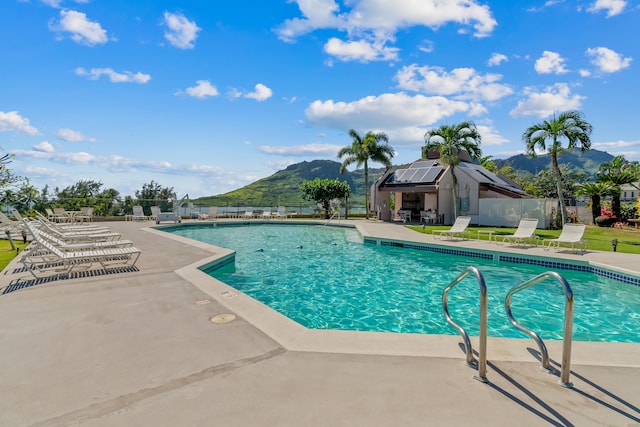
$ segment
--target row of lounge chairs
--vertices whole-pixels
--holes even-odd
[[[568,223],[564,225],[560,235],[556,238],[550,239],[545,239],[541,242],[543,247],[547,250],[553,247],[559,250],[562,244],[570,245],[571,251],[585,250],[586,244],[583,239],[586,226],[583,224]],[[495,236],[494,241],[503,244],[509,243],[517,245],[534,245],[538,245],[539,237],[535,235],[538,223],[538,219],[529,219],[525,218],[520,220],[518,227],[514,233],[510,235]],[[434,237],[439,238],[446,235],[452,240],[456,237],[463,238],[470,238],[470,233],[467,229],[472,218],[468,216],[458,216],[450,229],[433,231]]]
[[[37,279],[55,274],[67,274],[79,269],[90,269],[97,265],[105,271],[115,267],[133,267],[141,254],[141,250],[135,247],[132,241],[121,238],[121,234],[103,226],[63,224],[54,222],[41,215],[34,220],[29,220],[22,217],[18,211],[14,210],[13,214],[17,221],[32,238],[32,242],[22,255],[20,261],[29,272]]]
[[[216,205],[209,207],[207,212],[201,212],[197,214],[197,218],[203,220],[209,220],[219,218],[239,218],[252,219],[257,218],[266,219],[279,218],[283,219],[287,218],[285,206],[279,206],[277,210],[273,213],[271,209],[265,209],[259,214],[254,213],[254,209],[249,209],[240,215],[233,215],[229,213],[218,212]]]

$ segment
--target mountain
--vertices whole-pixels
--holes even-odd
[[[323,179],[339,179],[350,184],[353,195],[351,199],[354,206],[364,206],[364,173],[362,169],[340,173],[341,163],[329,160],[315,160],[310,162],[305,161],[291,165],[284,169],[244,187],[221,195],[202,197],[192,201],[197,204],[223,206],[253,206],[258,207],[283,205],[288,206],[308,205],[310,203],[302,199],[302,193],[299,188],[304,180],[312,180],[317,177]],[[611,161],[614,156],[606,152],[595,150],[584,152],[567,152],[558,158],[559,164],[567,164],[594,176],[601,163]],[[499,168],[509,164],[518,175],[534,175],[539,171],[549,168],[550,164],[550,159],[548,155],[531,158],[524,155],[518,155],[505,159],[492,159]],[[370,185],[378,177],[384,173],[384,168],[369,168],[369,175]]]
[[[304,180],[312,180],[316,178],[327,179],[339,179],[347,182],[350,186],[353,194],[352,199],[354,203],[364,205],[364,173],[362,169],[351,172],[347,170],[342,175],[340,171],[341,163],[329,160],[315,160],[309,162],[305,161],[291,165],[285,169],[277,172],[270,176],[259,180],[242,188],[220,195],[203,197],[193,200],[195,204],[225,206],[296,206],[302,204],[306,205],[310,203],[302,199],[302,193],[299,188]],[[378,169],[370,168],[369,173],[370,183],[384,172],[383,168]]]
[[[574,168],[586,172],[594,177],[600,164],[611,161],[615,156],[605,152],[593,149],[585,152],[575,151],[568,152],[558,157],[558,164],[568,164]],[[492,159],[499,169],[505,166],[511,166],[516,174],[525,174],[529,173],[534,175],[538,172],[549,168],[551,161],[549,155],[543,155],[535,158],[531,158],[523,154],[504,159]]]

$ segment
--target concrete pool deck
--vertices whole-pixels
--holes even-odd
[[[0,381],[3,391],[0,403],[0,425],[192,425],[365,426],[532,425],[633,425],[640,422],[640,344],[573,343],[571,390],[557,385],[558,377],[541,372],[532,340],[488,338],[488,385],[471,378],[475,371],[465,366],[460,336],[407,335],[307,330],[198,271],[196,267],[229,251],[170,236],[148,228],[152,222],[111,222],[107,224],[144,251],[134,272],[46,283],[0,295]],[[479,249],[501,250],[528,255],[560,256],[638,273],[640,256],[617,253],[558,254],[537,248],[522,249],[471,240],[450,242],[443,240],[436,243]],[[380,238],[433,243],[433,236],[416,233],[397,224],[349,220],[363,232]],[[0,289],[19,277],[30,278],[9,266],[0,278]],[[546,342],[553,362],[561,360],[559,342]],[[238,316],[229,323],[213,323],[211,317],[228,313]]]

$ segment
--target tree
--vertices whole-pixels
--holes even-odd
[[[336,178],[336,180],[315,178],[314,180],[310,181],[304,180],[300,188],[303,193],[303,198],[306,200],[312,200],[322,205],[325,212],[325,218],[329,220],[331,209],[331,201],[335,199],[342,199],[351,195],[351,189],[349,185],[346,181],[341,181]]]
[[[425,133],[425,144],[422,150],[422,157],[427,159],[429,151],[438,150],[442,164],[449,167],[452,175],[453,184],[452,187],[452,194],[454,202],[454,217],[458,217],[458,181],[455,172],[455,167],[461,163],[460,154],[465,153],[473,160],[478,160],[482,155],[479,145],[481,144],[481,136],[473,122],[467,121],[460,122],[462,123],[451,125],[443,125],[436,129],[433,129]]]
[[[170,200],[174,197],[174,189],[168,187],[162,188],[160,184],[155,182],[153,180],[149,183],[145,183],[140,191],[136,191],[135,194],[137,201],[143,208],[145,215],[151,215],[151,206],[159,206],[162,211],[171,211],[173,208],[172,204]]]
[[[395,154],[393,148],[386,144],[388,138],[385,133],[374,133],[370,131],[366,133],[363,137],[357,133],[354,129],[350,129],[348,133],[352,140],[351,146],[343,147],[338,153],[338,158],[346,157],[343,161],[339,173],[343,173],[349,165],[356,163],[358,167],[364,166],[365,190],[365,217],[369,219],[369,188],[368,161],[370,160],[381,163],[385,166],[388,171],[392,166],[391,159]],[[379,143],[383,141],[386,143]]]
[[[620,186],[624,184],[630,184],[636,182],[640,172],[640,168],[637,162],[629,162],[622,156],[616,156],[609,162],[601,164],[598,170],[596,182],[607,183],[617,188],[618,191],[610,191],[609,193],[612,197],[612,212],[617,218],[621,217],[621,212],[620,197],[621,191]]]
[[[56,188],[55,193],[56,203],[67,210],[74,211],[80,210],[81,207],[90,206],[94,206],[100,193],[103,184],[99,181],[89,180],[80,180],[74,184],[65,188],[61,191]]]
[[[551,158],[551,168],[556,180],[557,194],[562,196],[563,192],[562,188],[563,182],[562,175],[558,165],[558,157],[566,151],[579,148],[583,151],[588,151],[591,147],[591,138],[592,126],[584,118],[582,113],[578,111],[567,111],[562,113],[556,118],[555,113],[553,118],[531,126],[523,132],[522,139],[526,146],[526,152],[531,157],[537,157],[536,149],[548,152]],[[565,202],[563,197],[558,197],[563,225],[568,221],[565,209]],[[562,147],[562,138],[568,141],[566,150]],[[546,142],[550,139],[550,144]]]
[[[611,194],[614,189],[609,183],[603,182],[585,182],[577,185],[575,189],[576,195],[590,197],[593,223],[596,224],[596,218],[601,215],[601,196]]]

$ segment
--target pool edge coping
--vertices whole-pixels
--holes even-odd
[[[398,356],[453,358],[464,360],[464,353],[460,346],[461,338],[457,335],[411,334],[308,329],[258,301],[205,273],[202,268],[234,255],[234,251],[161,231],[162,227],[149,227],[142,230],[212,252],[212,255],[176,270],[178,275],[273,339],[288,350],[293,351]],[[601,366],[640,367],[640,343],[598,342],[573,341],[572,364]],[[531,339],[488,337],[488,359],[497,361],[536,362],[527,349],[538,350]],[[544,340],[553,360],[561,360],[562,340]],[[386,240],[395,240],[379,236],[375,237],[365,230],[353,224],[363,237],[373,237]],[[317,221],[301,222],[296,220],[295,224],[323,224]],[[471,337],[473,346],[477,349],[477,337]],[[397,239],[398,242],[423,243]],[[599,268],[612,269],[607,265],[598,265]],[[260,224],[255,220],[251,224]]]

